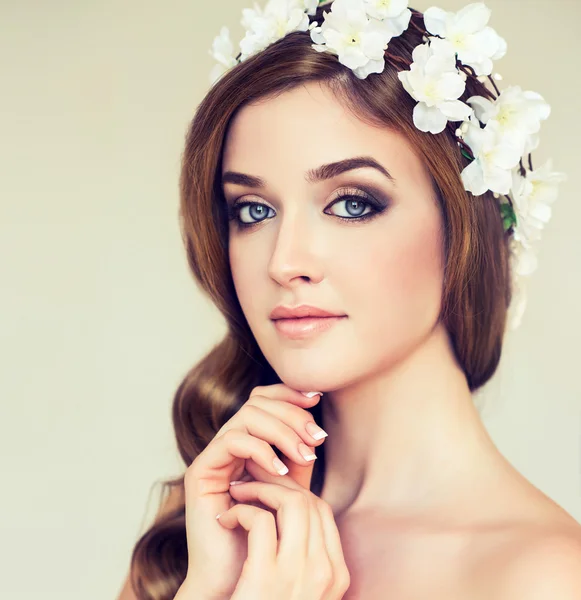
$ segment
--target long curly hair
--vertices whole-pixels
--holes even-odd
[[[323,82],[360,120],[377,126],[388,127],[406,136],[430,172],[444,223],[445,263],[441,318],[448,331],[455,355],[465,374],[471,392],[482,386],[494,375],[500,359],[507,314],[512,295],[508,236],[504,231],[497,201],[490,191],[475,198],[465,190],[459,174],[469,161],[462,153],[452,128],[436,135],[420,132],[411,121],[415,101],[406,93],[396,73],[412,63],[412,49],[422,42],[423,14],[413,9],[410,26],[402,35],[390,41],[384,71],[361,81],[331,53],[313,51],[309,32],[292,32],[231,69],[216,82],[201,102],[187,131],[180,175],[180,227],[190,269],[202,290],[209,296],[227,320],[228,334],[200,361],[190,369],[174,394],[172,415],[177,445],[186,469],[220,429],[242,406],[255,386],[281,382],[256,343],[237,298],[229,265],[227,212],[220,181],[222,155],[227,129],[236,112],[247,103],[275,96],[310,82]],[[187,558],[183,475],[163,482],[164,491],[178,486],[183,501],[155,521],[136,543],[131,556],[130,582],[139,600],[171,600],[186,576]],[[310,490],[320,496],[325,476],[324,446],[319,447]],[[473,95],[488,95],[485,85],[474,77],[468,77],[463,100]],[[309,410],[317,422],[323,425],[320,404]],[[311,18],[321,24],[324,15],[321,6]]]

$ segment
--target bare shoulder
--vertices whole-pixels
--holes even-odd
[[[550,598],[565,600],[581,599],[581,525],[565,510],[540,490],[522,478],[515,478],[516,486],[506,485],[499,489],[497,496],[492,497],[497,508],[495,518],[491,520],[488,527],[476,530],[466,556],[465,589],[478,590],[479,598],[490,600],[544,600]]]
[[[569,528],[559,527],[528,539],[524,543],[514,546],[512,552],[507,556],[506,564],[499,578],[497,591],[494,597],[498,600],[510,600],[517,598],[524,600],[540,600],[546,598],[558,598],[562,600],[576,600],[581,598],[581,526],[572,524]]]

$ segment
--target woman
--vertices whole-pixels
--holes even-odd
[[[493,376],[498,365],[510,307],[514,307],[512,247],[516,229],[493,188],[471,194],[475,161],[452,119],[435,135],[433,120],[420,132],[412,86],[397,73],[410,67],[427,30],[422,15],[414,10],[405,29],[390,39],[384,70],[357,75],[329,52],[314,52],[308,31],[292,31],[234,66],[209,92],[198,109],[187,138],[181,177],[181,224],[191,272],[228,321],[229,333],[186,377],[175,395],[173,415],[176,438],[188,471],[171,485],[170,495],[151,529],[139,540],[133,552],[131,574],[120,598],[199,600],[213,598],[293,599],[508,598],[580,598],[581,528],[574,519],[516,471],[495,446],[482,423],[471,396]],[[494,97],[483,81],[469,73],[460,99]],[[311,437],[306,424],[322,426],[329,437]],[[328,313],[310,321],[305,304]],[[288,473],[278,476],[274,459],[281,459]],[[323,23],[322,6],[308,20]]]

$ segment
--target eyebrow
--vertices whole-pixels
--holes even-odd
[[[322,165],[317,168],[308,170],[305,174],[305,180],[309,183],[314,183],[330,179],[339,175],[345,172],[366,167],[376,169],[389,179],[394,184],[395,180],[386,168],[373,158],[369,156],[360,156]],[[222,184],[231,183],[250,187],[261,188],[266,188],[266,181],[260,177],[233,171],[228,171],[223,174],[222,180]]]

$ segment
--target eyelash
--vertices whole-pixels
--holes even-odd
[[[345,217],[333,215],[344,221],[357,222],[365,221],[374,217],[381,213],[386,208],[373,198],[367,194],[356,190],[342,190],[343,194],[333,201],[327,208],[345,200],[355,200],[372,208],[372,212],[356,217]],[[242,222],[239,218],[239,211],[246,206],[260,205],[270,209],[270,207],[262,203],[246,201],[240,201],[228,207],[228,221],[234,220],[238,229],[249,229],[269,219],[269,216],[260,220],[249,223]]]

